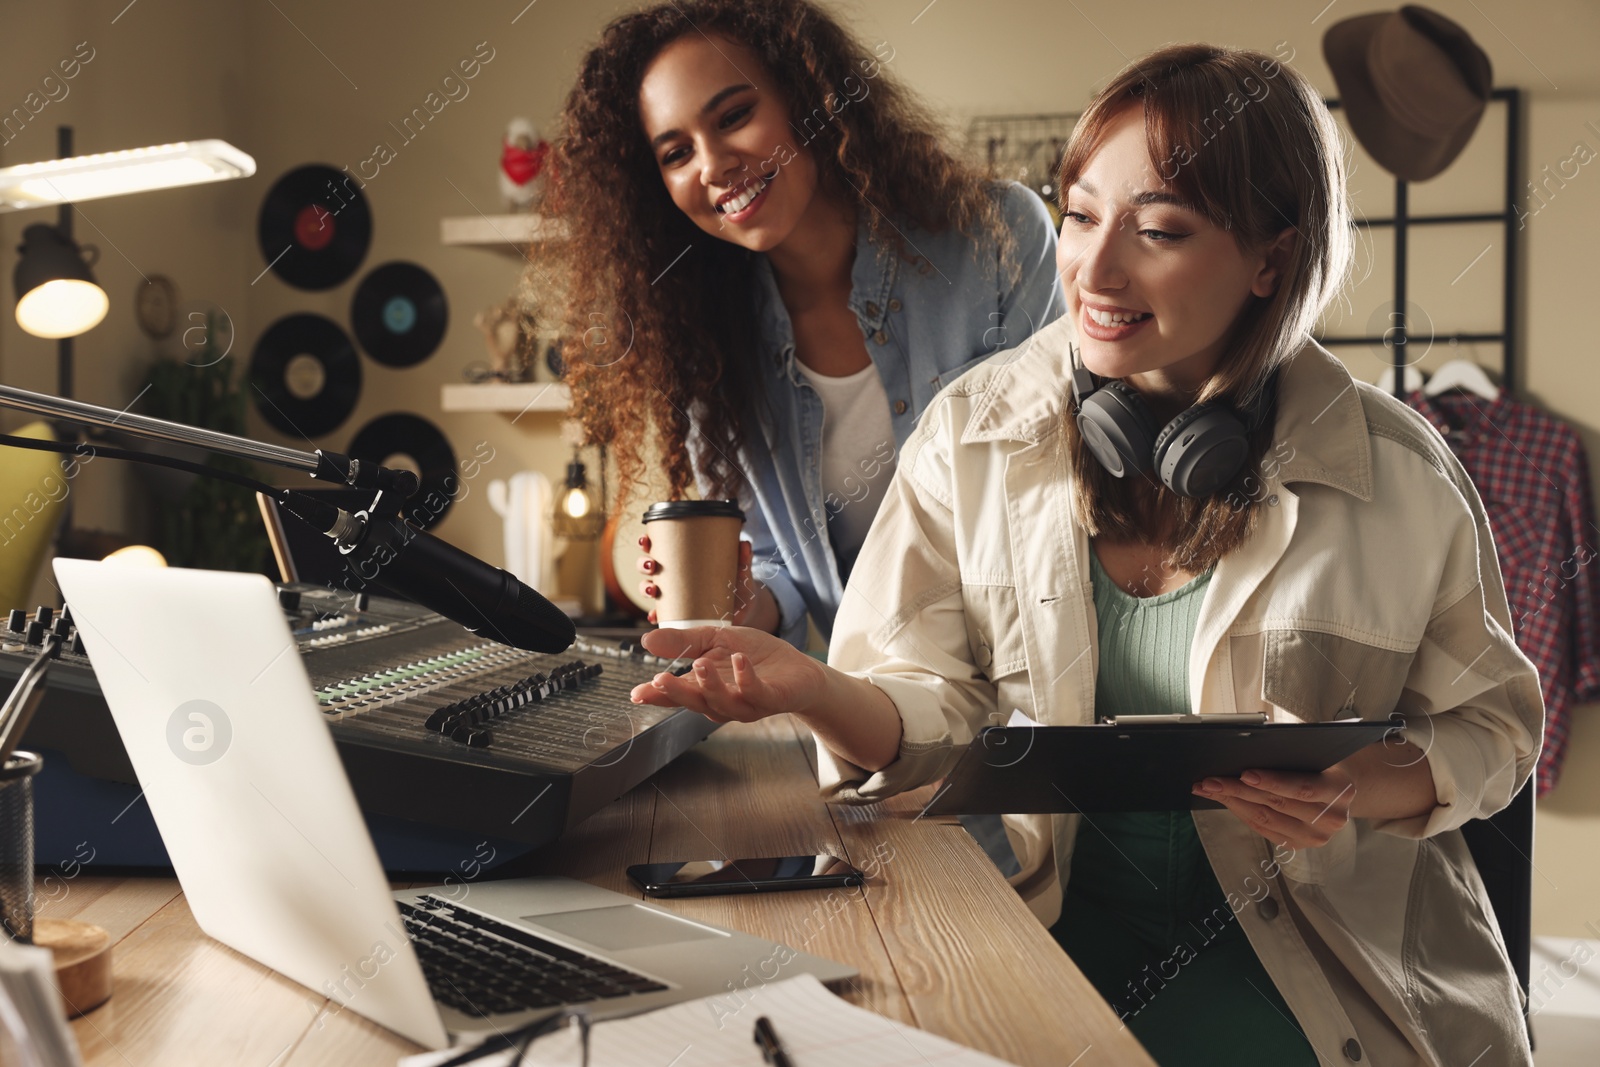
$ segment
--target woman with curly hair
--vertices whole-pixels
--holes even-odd
[[[1018,343],[1061,313],[1051,221],[1043,201],[1021,186],[994,184],[946,150],[934,125],[886,73],[894,52],[886,43],[871,52],[806,0],[679,0],[616,19],[585,58],[563,114],[564,136],[555,150],[555,208],[574,233],[561,264],[567,297],[566,374],[586,437],[612,447],[624,491],[639,481],[652,431],[664,458],[672,493],[741,500],[747,516],[736,621],[804,645],[807,612],[827,636],[855,558],[890,479],[898,449],[937,390],[993,353]],[[671,579],[648,555],[639,561],[647,597]]]

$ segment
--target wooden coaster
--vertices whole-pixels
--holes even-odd
[[[74,920],[36,919],[33,931],[33,944],[51,949],[54,957],[57,987],[62,997],[67,1018],[73,1018],[88,1012],[106,1001],[112,995],[111,940],[109,934],[99,926]]]

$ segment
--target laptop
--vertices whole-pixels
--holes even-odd
[[[601,1019],[741,989],[753,974],[763,981],[807,972],[828,983],[854,977],[856,970],[767,940],[693,921],[580,881],[555,876],[472,882],[391,892],[271,582],[261,575],[157,568],[58,558],[55,572],[191,909],[206,934],[346,1008],[430,1049],[445,1048],[451,1035],[517,1026],[581,1003]]]

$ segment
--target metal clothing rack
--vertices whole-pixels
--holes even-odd
[[[1080,117],[1079,113],[1038,114],[981,116],[971,119],[965,131],[966,153],[973,161],[988,168],[995,178],[1014,180],[1029,187],[1049,204],[1054,204],[1056,191],[1053,185],[1062,154]]]
[[[1501,385],[1512,395],[1516,394],[1517,271],[1517,206],[1521,133],[1521,91],[1516,88],[1493,89],[1490,98],[1506,107],[1504,211],[1429,215],[1413,215],[1408,212],[1408,182],[1395,179],[1395,215],[1357,221],[1357,227],[1368,229],[1393,228],[1395,235],[1393,326],[1380,336],[1329,336],[1317,338],[1324,346],[1345,345],[1387,346],[1391,350],[1395,396],[1404,399],[1404,371],[1408,365],[1406,307],[1408,284],[1409,229],[1415,226],[1498,223],[1503,225],[1503,297],[1501,330],[1491,333],[1459,333],[1436,335],[1432,339],[1452,343],[1500,343],[1502,350]],[[1327,100],[1329,108],[1340,108],[1338,99]]]
[[[1521,92],[1515,88],[1493,89],[1490,99],[1505,106],[1504,209],[1498,212],[1415,215],[1409,213],[1408,183],[1396,178],[1394,216],[1362,220],[1356,224],[1367,229],[1392,227],[1395,234],[1393,326],[1381,336],[1331,336],[1318,339],[1325,345],[1385,345],[1391,350],[1395,397],[1405,400],[1404,372],[1408,366],[1406,309],[1409,257],[1409,230],[1416,226],[1500,223],[1503,229],[1502,327],[1498,332],[1434,335],[1433,339],[1453,343],[1499,343],[1502,351],[1501,386],[1510,396],[1516,393],[1517,355],[1517,283],[1519,166],[1521,137]],[[1531,975],[1531,893],[1536,777],[1531,778],[1506,808],[1486,819],[1470,820],[1461,831],[1484,883],[1516,975],[1526,998]],[[1339,107],[1338,100],[1329,100],[1330,109]],[[1524,1008],[1525,1025],[1530,1017]]]

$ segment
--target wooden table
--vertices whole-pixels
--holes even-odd
[[[921,816],[928,790],[870,807],[826,806],[818,799],[810,740],[786,716],[756,724],[724,726],[706,742],[530,859],[517,861],[520,873],[561,873],[639,898],[623,871],[631,863],[700,857],[834,852],[878,874],[863,891],[819,891],[658,901],[659,905],[689,917],[754,933],[859,968],[861,975],[839,991],[848,1001],[1022,1065],[1154,1065],[955,819]],[[419,1048],[205,936],[196,925],[174,878],[61,876],[39,881],[39,916],[81,919],[107,928],[114,941],[115,992],[108,1003],[72,1023],[87,1065],[169,1067],[186,1064],[294,1067],[301,1065],[390,1065]]]

